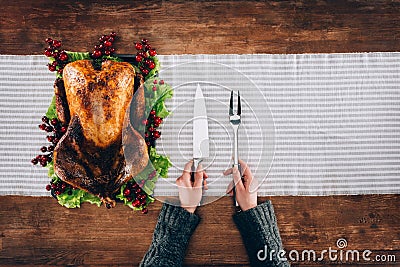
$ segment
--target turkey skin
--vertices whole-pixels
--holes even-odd
[[[115,207],[114,193],[124,184],[141,172],[146,166],[149,160],[147,146],[143,137],[134,127],[135,123],[143,120],[145,107],[144,91],[132,65],[124,62],[107,61],[103,62],[100,70],[95,69],[90,60],[80,60],[68,64],[64,67],[62,80],[55,83],[56,106],[58,117],[64,125],[68,125],[66,132],[57,145],[54,151],[54,169],[57,176],[64,181],[73,186],[84,190],[100,197],[107,207]]]

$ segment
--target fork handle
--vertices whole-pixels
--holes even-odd
[[[238,212],[240,209],[240,207],[236,199],[236,185],[234,180],[233,183],[234,181],[233,188],[233,198],[236,209]],[[235,166],[237,166],[240,176],[241,177],[242,177],[242,173],[241,166],[238,162],[237,164],[233,164],[233,168]]]

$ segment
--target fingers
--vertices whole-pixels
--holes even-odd
[[[204,178],[203,183],[203,190],[205,190],[203,191],[208,190],[208,185],[206,180]]]
[[[204,171],[202,171],[202,164],[199,164],[197,167],[196,171],[194,175],[194,181],[193,186],[196,187],[202,187],[203,179],[204,175]]]
[[[242,181],[241,176],[237,167],[235,167],[237,166],[233,167],[224,171],[223,174],[226,176],[232,174],[233,178],[233,181],[231,187],[229,187],[231,185],[228,185],[229,193],[231,190],[232,192],[233,186],[234,184],[237,188],[238,186],[240,191],[245,189]],[[228,194],[228,189],[227,192]]]
[[[185,164],[184,169],[181,176],[176,180],[176,184],[179,186],[188,187],[202,187],[203,183],[203,179],[204,180],[208,178],[208,174],[204,171],[202,166],[200,163],[194,173],[194,179],[193,184],[191,178],[192,170],[193,160],[192,160]],[[206,186],[205,190],[209,189],[206,183],[204,185]]]
[[[233,180],[235,184],[236,189],[239,190],[245,190],[245,188],[243,184],[241,175],[237,167],[235,166],[234,165],[232,172]]]
[[[190,182],[191,176],[191,169],[193,162],[192,160],[185,164],[184,169],[181,176],[176,180],[176,184],[179,186],[187,187],[191,187],[191,180]]]
[[[241,165],[242,175],[245,176],[252,176],[251,170],[250,169],[247,164],[247,163],[240,159],[239,160],[239,164]]]

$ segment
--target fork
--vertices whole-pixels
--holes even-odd
[[[238,90],[238,99],[237,110],[236,114],[234,114],[233,103],[233,99],[234,95],[232,90],[231,93],[230,99],[229,114],[229,120],[234,132],[233,153],[233,162],[234,160],[233,166],[238,168],[240,176],[241,176],[242,172],[241,171],[241,167],[238,161],[239,157],[238,156],[238,130],[241,123],[241,106],[240,93]],[[236,193],[235,182],[233,182],[233,198],[237,209],[239,206],[237,201],[236,200]]]

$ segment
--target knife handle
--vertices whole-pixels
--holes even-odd
[[[191,169],[191,182],[193,183],[195,180],[195,173],[198,167],[198,166],[202,161],[202,159],[193,159],[193,163]]]

